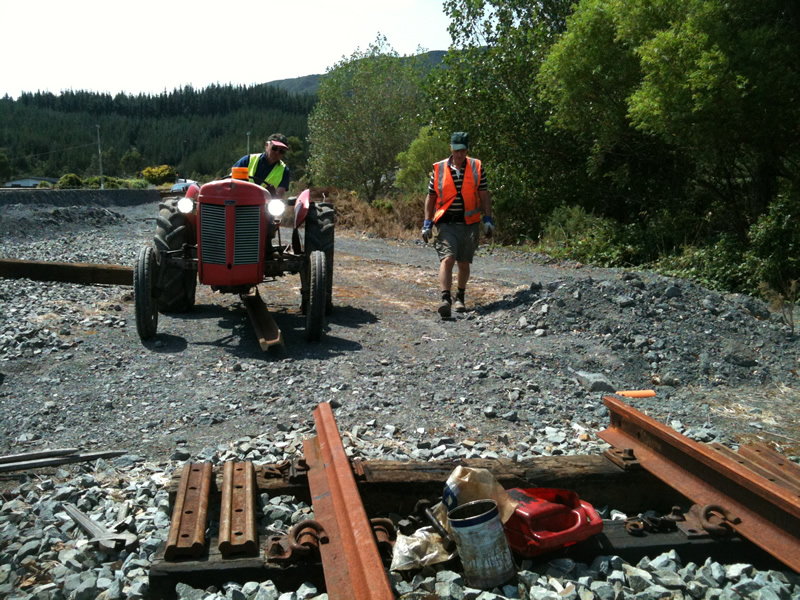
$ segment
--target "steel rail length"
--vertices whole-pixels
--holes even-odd
[[[323,526],[328,543],[322,543],[319,548],[322,560],[327,591],[330,600],[391,600],[394,596],[382,562],[372,528],[364,508],[351,467],[335,422],[332,410],[328,403],[321,403],[314,412],[318,436],[304,441],[304,454],[309,468],[308,481],[316,520]]]
[[[774,481],[774,477],[766,477],[747,467],[745,458],[736,459],[714,448],[693,441],[627,405],[614,396],[605,396],[604,401],[610,412],[610,427],[597,435],[619,449],[630,449],[642,467],[694,502],[723,516],[726,525],[796,571],[800,572],[800,489],[787,484],[796,474],[786,465],[773,465],[772,472],[792,472],[792,476],[783,476],[781,482]],[[770,462],[770,457],[761,456],[761,462]]]

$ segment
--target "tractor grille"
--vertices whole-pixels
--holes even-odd
[[[201,204],[201,240],[202,262],[209,264],[217,264],[222,265],[226,264],[226,228],[225,207],[221,206],[206,204]]]
[[[234,265],[258,264],[259,258],[260,239],[261,207],[257,205],[235,207],[235,241],[233,261]],[[226,207],[208,204],[201,204],[201,237],[202,259],[204,263],[226,265]]]
[[[250,206],[236,206],[235,235],[234,265],[257,264],[259,259],[260,235],[260,205],[254,205]]]

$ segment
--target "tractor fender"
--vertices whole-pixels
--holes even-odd
[[[310,190],[306,188],[298,197],[295,203],[295,212],[294,227],[299,228],[304,221],[308,213],[310,204]]]

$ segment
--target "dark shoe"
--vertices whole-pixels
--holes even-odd
[[[457,313],[462,313],[466,312],[465,304],[464,303],[462,299],[456,298],[453,305],[453,310]]]
[[[443,299],[440,304],[438,308],[438,314],[443,318],[449,318],[451,315],[451,302],[445,299]]]

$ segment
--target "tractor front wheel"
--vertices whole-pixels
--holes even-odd
[[[305,252],[309,255],[316,250],[324,251],[326,258],[327,275],[326,288],[326,299],[325,314],[331,314],[333,307],[332,287],[334,266],[335,218],[335,211],[332,204],[327,202],[311,203],[305,224]]]
[[[320,341],[323,332],[325,321],[327,271],[326,264],[326,256],[324,252],[317,250],[310,253],[308,264],[308,282],[306,320],[306,326],[305,333],[307,341],[312,342]]]
[[[155,283],[158,267],[153,248],[148,246],[142,248],[139,252],[134,270],[133,287],[135,310],[135,315],[137,331],[141,339],[145,340],[153,338],[157,332],[158,317],[157,302],[155,295]]]
[[[197,275],[194,270],[171,264],[160,264],[158,285],[160,289],[158,300],[158,310],[163,313],[185,312],[191,309],[195,303]],[[154,239],[155,246],[161,252],[175,251],[183,249],[185,244],[195,245],[195,237],[192,228],[185,215],[177,209],[177,200],[172,200],[161,204]]]

